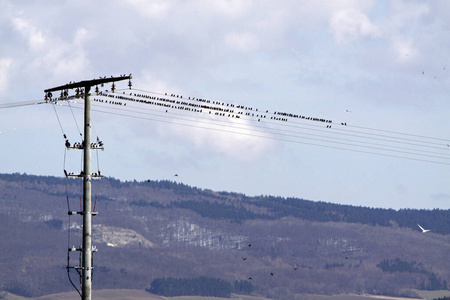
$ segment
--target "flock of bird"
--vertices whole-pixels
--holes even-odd
[[[71,172],[67,172],[65,169],[63,170],[66,178],[71,177],[82,177],[84,176],[84,172],[82,171],[79,173]],[[100,171],[95,172],[91,173],[91,177],[96,178],[103,178],[103,176]]]
[[[295,271],[296,271],[300,268],[299,267],[295,265],[291,268]],[[244,261],[247,261],[248,259],[248,257],[244,256],[242,256],[242,260]],[[275,274],[272,270],[272,272],[268,273],[268,276],[275,276]],[[248,276],[248,280],[253,280],[253,277],[250,276],[249,278]],[[251,248],[252,246],[252,244],[248,244],[248,248]]]
[[[153,96],[148,94],[153,92],[140,93],[132,92],[120,94],[106,91],[96,92],[99,97],[95,97],[94,101],[107,104],[122,106],[126,106],[126,101],[158,106],[164,108],[166,113],[173,109],[201,113],[223,117],[234,118],[240,118],[243,116],[255,118],[255,120],[259,122],[265,119],[276,121],[287,122],[291,119],[297,119],[325,123],[327,128],[331,128],[332,120],[323,118],[306,116],[306,115],[277,111],[271,112],[268,110],[260,110],[256,108],[217,101],[193,97],[184,97],[180,95],[164,93],[164,95]],[[348,124],[343,122],[339,124],[346,126]],[[350,113],[350,110],[345,111]]]
[[[422,233],[426,233],[431,231],[431,229],[424,229],[421,225],[417,224],[420,229],[421,229]],[[294,265],[293,267],[292,265],[293,270],[296,271],[300,268],[299,267]],[[249,260],[248,259],[248,257],[246,256],[242,256],[242,260],[245,261]],[[275,274],[274,272],[270,272],[269,275],[270,276],[274,276]],[[248,277],[248,280],[253,280],[253,277]],[[251,246],[252,248],[252,244],[248,244],[249,249]],[[346,259],[348,259],[347,255],[345,258]]]
[[[100,92],[97,85],[95,91],[98,96],[105,96],[116,100],[107,100],[96,98],[94,101],[110,104],[126,106],[126,102],[120,102],[120,100],[132,101],[142,103],[165,107],[165,112],[169,112],[169,109],[174,109],[190,111],[201,113],[206,110],[210,114],[214,113],[217,116],[224,116],[234,118],[238,118],[242,115],[254,117],[259,121],[267,118],[268,114],[271,114],[270,120],[286,122],[290,119],[299,119],[312,121],[326,123],[326,128],[331,128],[332,120],[321,118],[305,116],[305,115],[274,111],[273,113],[269,113],[269,110],[262,111],[254,108],[242,105],[237,105],[215,100],[210,100],[197,97],[184,97],[180,95],[172,93],[157,93],[146,91],[131,92],[126,96],[124,91],[121,95],[115,93],[116,88],[113,82],[111,88],[111,94],[107,90]],[[75,96],[69,96],[67,90],[61,91],[60,98],[52,99],[52,93],[45,94],[45,100],[66,100],[72,98],[79,98],[84,96],[84,90],[77,87]],[[131,79],[129,81],[129,89],[132,89]],[[347,126],[347,122],[341,122],[340,125]],[[121,74],[120,77],[129,77],[125,74]],[[349,113],[352,111],[346,108],[345,112]],[[151,96],[148,94],[156,94],[160,96]],[[108,77],[98,77],[105,80]],[[426,71],[422,71],[423,76]],[[444,72],[447,69],[443,67]]]

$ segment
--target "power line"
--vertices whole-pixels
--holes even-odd
[[[324,125],[308,124],[301,123],[301,125],[320,127],[320,129],[313,129],[296,125],[299,123],[294,120],[290,119],[289,122],[275,122],[270,124],[282,127],[288,127],[298,129],[304,129],[314,131],[331,133],[334,135],[338,135],[382,141],[390,143],[407,145],[409,147],[395,147],[399,149],[412,150],[410,146],[414,146],[433,149],[443,150],[443,146],[448,146],[442,143],[436,143],[426,140],[412,139],[389,135],[383,135],[357,131],[348,130],[346,126],[340,126],[331,128],[331,125],[327,125],[325,129]],[[148,101],[142,102],[142,100],[120,96],[108,95],[108,97],[115,97],[124,100],[129,100],[141,103],[160,105],[159,100],[152,98],[153,101]],[[376,143],[357,141],[349,139],[341,139],[338,140],[341,140],[368,144],[381,145]],[[301,133],[303,134],[320,137],[325,137],[329,139],[338,139],[338,138],[321,135],[306,133]],[[239,119],[247,119],[256,123],[256,120],[252,119],[249,114],[245,116],[240,116]],[[269,120],[265,118],[258,119],[258,123],[263,123]],[[279,129],[285,132],[295,133],[299,132],[285,129]],[[142,110],[154,111],[160,113],[160,111],[146,108],[139,108]],[[433,152],[429,151],[431,153],[442,155],[448,155],[448,153]],[[123,103],[109,100],[105,100],[106,103]],[[197,123],[199,119],[206,119],[198,115],[197,114],[196,119]],[[392,133],[405,135],[405,134],[391,131]],[[406,135],[420,137],[419,135],[415,135],[406,134]],[[434,139],[436,138],[422,137],[425,138],[430,139]],[[143,112],[140,111],[135,113],[141,114]],[[171,112],[171,114],[182,115]],[[163,106],[167,106],[167,104],[162,104]],[[219,120],[215,120],[215,122],[220,122]],[[441,147],[430,146],[435,145],[439,146]],[[169,101],[165,99],[162,101]],[[126,108],[129,110],[130,106]],[[290,124],[294,123],[294,125],[290,125]]]
[[[71,106],[70,105],[70,101],[67,101],[67,103],[70,108],[73,118],[77,128],[78,132],[80,136],[81,138],[82,136],[82,134],[79,128],[78,123],[76,119]]]
[[[311,131],[326,132],[333,135],[340,135],[381,141],[397,144],[407,145],[442,150],[442,143],[440,147],[431,146],[426,144],[422,144],[403,142],[400,140],[393,140],[376,138],[369,136],[365,136],[349,134],[340,130],[331,129],[327,128],[325,131],[321,125],[321,129],[314,129],[293,125],[288,125],[284,123],[274,123],[274,125],[293,128],[310,130]],[[280,132],[300,134],[303,135],[307,135],[335,140],[369,144],[372,145],[382,145],[382,144],[363,141],[359,141],[352,139],[341,138],[330,136],[307,133],[283,129],[274,129],[266,128],[265,130],[270,133],[270,130],[276,130]],[[125,110],[138,114],[155,115],[160,115],[161,111],[160,110],[145,108],[139,108],[139,111],[134,111],[130,108],[138,108],[128,105],[126,108],[118,106],[112,107],[102,107],[106,109]],[[186,116],[175,112],[172,112],[166,116],[160,116],[166,118],[184,120],[199,123],[206,123],[198,120],[207,120],[211,121],[211,118],[197,116],[192,120],[185,118],[174,117],[171,115],[182,116]],[[214,120],[214,122],[223,123],[230,128],[231,124],[225,120]],[[390,146],[398,149],[411,150],[411,147]],[[450,153],[445,153],[428,151],[428,153],[443,155],[450,155]],[[142,112],[142,110],[156,112],[156,114]],[[417,142],[431,144],[426,141],[414,140]],[[206,124],[216,125],[207,121]],[[265,121],[258,122],[258,124],[264,123]],[[233,125],[233,127],[238,129],[239,127]],[[245,124],[240,124],[243,126],[249,126]],[[394,138],[396,137],[389,136],[389,138]],[[246,120],[243,116],[241,119]],[[256,125],[252,127],[260,127]],[[312,126],[319,126],[317,125],[309,125]],[[359,133],[364,134],[364,131]],[[242,129],[249,129],[247,128],[241,128]]]
[[[0,104],[0,109],[10,108],[26,106],[33,105],[37,105],[47,103],[45,100],[32,100],[30,101],[16,102],[12,103]]]
[[[408,145],[408,148],[398,147],[396,148],[411,150],[410,145],[427,148],[432,148],[442,150],[443,146],[448,146],[441,142],[437,143],[432,140],[446,141],[442,139],[435,138],[417,135],[407,134],[392,131],[369,129],[373,131],[390,132],[398,136],[350,130],[345,122],[332,129],[335,135],[339,135],[384,141],[390,143],[394,143]],[[186,104],[185,99],[181,96],[172,94],[168,96],[166,92],[163,98],[147,96],[134,93],[130,93],[130,96],[124,95],[105,94],[109,97],[112,97],[116,99],[133,101],[141,103],[160,105],[166,107],[171,107],[166,103]],[[282,114],[281,122],[272,123],[273,125],[283,127],[291,127],[300,128],[325,132],[324,124],[334,123],[330,120],[320,119],[301,116],[302,119],[317,121],[316,124],[307,124],[303,122],[297,122],[301,115],[297,115],[286,113],[276,113],[277,114]],[[256,122],[268,120],[265,114],[257,115],[257,121],[254,116],[256,109],[248,108],[241,105],[235,105],[226,103],[226,111],[230,106],[247,112],[245,113],[232,111],[232,117],[236,116],[242,119],[247,118]],[[188,97],[186,101],[199,101],[208,103],[207,109],[215,109],[219,106],[225,107],[223,102],[192,98]],[[193,104],[187,104],[192,106],[197,111],[197,107],[204,107],[203,105]],[[313,129],[302,127],[306,126],[320,127],[320,129]],[[447,153],[431,152],[428,153],[443,155],[447,155]],[[290,118],[288,122],[282,122],[289,119],[284,116],[294,116],[294,118]],[[331,131],[332,125],[327,125],[326,129]],[[401,136],[415,136],[415,139],[407,138]],[[136,97],[147,98],[151,100],[136,99]],[[270,120],[274,119],[278,121],[281,118],[271,117]],[[428,139],[430,140],[420,140],[416,138]],[[224,108],[220,108],[219,111],[224,111]],[[358,143],[364,143],[361,141],[355,141]],[[341,129],[337,132],[335,128]],[[197,116],[197,120],[202,117]],[[248,110],[253,111],[251,114]],[[183,106],[178,107],[183,109]],[[440,147],[430,146],[435,145]],[[160,92],[158,95],[162,95]],[[186,108],[190,110],[192,108]],[[301,126],[295,125],[300,124]],[[134,95],[134,97],[129,97]],[[114,102],[110,100],[109,102]]]
[[[342,147],[343,146],[351,146],[374,150],[387,151],[403,154],[447,160],[448,157],[437,156],[420,153],[416,153],[405,151],[400,151],[393,149],[351,144],[332,141],[307,138],[304,138],[294,135],[279,133],[275,136],[260,135],[263,133],[276,133],[266,131],[248,128],[242,128],[205,122],[200,122],[181,118],[172,118],[164,116],[164,118],[168,118],[171,120],[165,120],[154,118],[137,116],[128,114],[124,107],[117,108],[113,108],[114,110],[125,109],[121,112],[104,111],[102,106],[96,105],[97,108],[92,110],[97,112],[143,120],[153,121],[171,124],[217,131],[243,135],[253,137],[270,139],[275,140],[329,148],[356,152],[404,159],[420,161],[446,165],[450,165],[450,163],[426,159],[417,158],[405,156],[388,154],[380,152],[368,151]],[[217,128],[183,123],[183,121],[199,123],[206,125],[220,126],[222,128]],[[334,146],[319,144],[316,142],[321,142],[337,144],[342,146]],[[251,132],[256,132],[257,134],[230,130],[235,129],[247,130]],[[306,142],[298,140],[294,139],[299,139],[306,140]],[[442,153],[438,153],[442,155],[449,155]],[[144,115],[145,113],[136,112]],[[313,142],[308,142],[308,140],[315,141]],[[222,129],[224,127],[231,129],[227,129]],[[127,110],[130,108],[127,105]]]
[[[344,122],[336,122],[322,118],[276,111],[262,110],[242,105],[226,103],[222,101],[212,100],[165,93],[159,93],[138,89],[134,89],[129,88],[129,92],[115,93],[110,93],[106,90],[101,92],[97,92],[92,105],[97,112],[138,119],[211,130],[262,138],[299,143],[310,145],[344,150],[445,164],[450,158],[449,145],[442,142],[448,140],[414,134],[351,125]],[[72,109],[70,102],[75,97],[64,97],[56,100],[69,100],[67,105]]]
[[[62,126],[58,115],[55,107],[55,105],[53,102],[52,106],[54,110],[56,116],[61,130],[64,138],[66,139],[66,134],[65,134]]]
[[[350,127],[379,132],[390,133],[398,135],[402,135],[427,139],[447,142],[450,140],[446,139],[419,135],[407,133],[393,131],[360,126],[356,126],[348,123],[348,127]],[[172,97],[165,93],[161,93],[149,91],[138,89],[133,88],[132,91],[137,91],[167,97]],[[227,105],[233,105],[234,108],[248,111],[247,107],[240,105],[227,103]],[[184,97],[180,99],[187,101],[195,101],[199,99],[194,97]],[[222,101],[207,100],[210,101],[215,102],[215,105],[221,105],[219,103],[226,103]],[[331,122],[331,124],[339,125],[343,122]],[[300,116],[300,114],[283,113],[289,115],[295,115]],[[280,112],[272,113],[268,112],[268,114],[275,115]],[[291,118],[290,121],[296,121],[296,118]],[[310,126],[319,126],[317,125],[307,124]],[[261,110],[255,109],[260,112],[265,110]],[[176,98],[177,95],[171,96]],[[122,90],[117,91],[124,91],[124,89],[120,89]],[[254,110],[250,109],[252,111]],[[382,136],[384,135],[379,135]]]
[[[297,135],[307,135],[317,137],[325,138],[325,140],[320,140],[315,138],[311,138],[311,140],[321,141],[332,142],[345,145],[342,141],[358,143],[362,143],[366,145],[370,145],[390,147],[396,149],[410,150],[419,151],[424,151],[419,149],[412,149],[409,147],[404,147],[394,146],[383,144],[375,143],[364,141],[359,141],[350,139],[346,139],[330,136],[313,134],[300,132],[291,130],[279,129],[264,128],[263,130],[255,129],[256,128],[263,128],[260,126],[255,125],[251,127],[244,124],[240,124],[242,127],[234,125],[235,124],[231,125],[225,121],[221,121],[226,124],[221,126],[237,129],[249,130],[257,132],[264,132],[274,134],[279,134],[284,136],[295,137],[300,137]],[[199,121],[196,119],[206,119],[204,118],[198,117],[194,120],[176,117],[171,117],[172,113],[163,118],[167,118],[211,125],[217,125],[212,123]],[[450,153],[445,153],[429,151],[427,153],[442,155],[446,155],[450,156]],[[156,114],[151,114],[140,111],[132,111],[133,113],[150,115],[154,115]],[[396,141],[377,139],[371,138],[374,140],[379,140],[386,141],[394,143],[401,143],[403,142]],[[426,145],[422,145],[409,143],[402,143],[405,144],[414,145],[422,147],[427,147]],[[108,109],[120,110],[125,108],[120,107],[116,108],[112,107]],[[130,112],[130,106],[126,106],[126,110]],[[428,147],[438,149],[442,149],[437,147],[428,146]],[[356,145],[353,144],[352,146],[357,146],[366,147],[368,146]],[[390,149],[383,149],[381,150],[394,151]],[[219,120],[215,120],[215,122],[222,122]],[[364,137],[362,138],[368,139],[368,137]],[[175,114],[179,116],[182,114]],[[334,132],[330,133],[334,135]],[[406,150],[404,153],[408,153]],[[352,144],[345,144],[350,145]]]

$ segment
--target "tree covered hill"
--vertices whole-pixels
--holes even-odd
[[[435,209],[431,210],[403,209],[397,210],[354,206],[312,201],[299,198],[286,198],[270,196],[264,196],[248,197],[242,194],[227,192],[214,192],[210,190],[205,190],[170,181],[129,181],[123,182],[113,178],[106,178],[98,182],[105,186],[111,186],[113,190],[129,189],[142,191],[143,194],[128,200],[131,205],[140,206],[151,206],[163,209],[179,208],[188,209],[208,218],[225,220],[238,223],[254,219],[267,219],[274,220],[286,217],[293,217],[311,221],[324,222],[340,222],[364,224],[375,226],[396,227],[404,227],[419,231],[418,224],[431,228],[433,232],[446,235],[450,233],[450,210]],[[21,174],[0,174],[0,180],[12,182],[22,182],[25,188],[39,190],[57,195],[64,196],[64,190],[61,189],[65,181],[69,181],[69,186],[79,184],[79,180]],[[109,193],[100,187],[100,192],[96,197],[101,201],[115,199],[117,195]],[[159,193],[158,197],[145,197],[147,188]],[[79,193],[71,191],[70,196],[75,197],[81,197]]]
[[[326,294],[349,293],[365,293],[385,295],[414,296],[413,289],[447,289],[450,281],[450,225],[449,210],[396,210],[343,205],[299,199],[268,196],[249,197],[242,194],[201,189],[170,181],[121,181],[111,178],[93,181],[92,190],[93,207],[99,214],[93,218],[93,243],[99,250],[94,256],[93,289],[127,288],[152,290],[158,281],[171,291],[183,291],[185,286],[194,282],[201,287],[203,282],[197,282],[199,278],[214,278],[229,290],[230,285],[236,290],[236,281],[240,286],[251,287],[252,293],[280,299],[294,299],[296,294],[307,293]],[[0,174],[0,267],[0,289],[29,297],[72,290],[67,278],[67,248],[80,245],[81,216],[76,215],[68,216],[67,212],[80,210],[82,180],[20,174]],[[423,234],[418,227],[417,222],[433,231]],[[72,265],[79,262],[75,255],[70,261]],[[77,274],[71,273],[76,282]]]

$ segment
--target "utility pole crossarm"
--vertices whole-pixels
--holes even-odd
[[[131,80],[132,78],[131,74],[127,76],[111,77],[107,78],[107,77],[97,79],[87,80],[71,83],[64,85],[44,90],[45,93],[50,92],[79,88],[83,88],[97,85],[112,82],[124,80],[128,79]]]

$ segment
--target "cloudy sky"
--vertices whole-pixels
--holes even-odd
[[[63,169],[80,172],[81,152],[74,150],[65,152],[63,131],[73,143],[80,138],[77,127],[82,127],[82,110],[72,103],[73,108],[48,104],[8,107],[12,103],[44,99],[45,89],[75,81],[133,73],[132,87],[145,92],[175,94],[242,106],[267,113],[261,122],[245,114],[239,119],[171,110],[167,113],[154,107],[143,116],[129,110],[146,111],[147,107],[129,101],[128,106],[115,106],[115,114],[107,113],[106,105],[92,112],[94,131],[105,144],[105,151],[93,154],[93,169],[122,180],[171,180],[206,189],[244,193],[248,195],[271,195],[362,206],[389,208],[450,209],[450,128],[448,123],[450,107],[450,3],[445,1],[253,1],[233,0],[161,1],[157,0],[51,1],[16,1],[0,0],[0,33],[2,44],[0,48],[0,172],[63,176]],[[329,123],[290,118],[286,121],[269,120],[276,111],[333,120]],[[127,81],[117,83],[117,89],[127,89]]]

